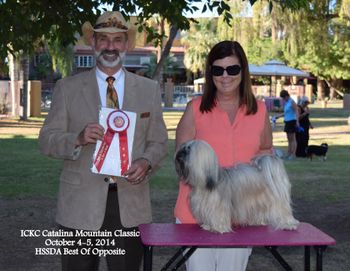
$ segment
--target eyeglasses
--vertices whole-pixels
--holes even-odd
[[[217,66],[213,65],[211,68],[211,74],[214,76],[221,76],[223,75],[225,70],[226,70],[227,74],[231,76],[238,75],[240,73],[241,69],[242,68],[238,65],[233,65],[225,67],[227,68],[220,67],[222,66]]]

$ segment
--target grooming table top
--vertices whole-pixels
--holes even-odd
[[[224,234],[214,233],[201,229],[197,224],[156,224],[143,224],[139,226],[142,241],[144,245],[151,246],[197,246],[201,247],[208,246],[233,247],[266,246],[322,246],[335,245],[335,240],[312,225],[307,223],[300,223],[297,230],[276,230],[270,226],[251,226],[234,228],[233,232]]]

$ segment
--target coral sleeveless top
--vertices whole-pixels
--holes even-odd
[[[218,106],[214,107],[210,113],[201,113],[199,109],[201,101],[201,97],[192,100],[192,106],[196,130],[195,139],[203,140],[210,144],[218,157],[220,166],[227,167],[235,165],[239,163],[249,163],[252,158],[260,151],[260,139],[264,129],[266,113],[266,105],[262,102],[257,100],[258,106],[258,110],[256,114],[252,115],[245,115],[246,107],[242,105],[238,110],[232,124],[227,113]],[[179,183],[179,192],[174,212],[175,217],[179,219],[181,223],[197,223],[191,212],[189,204],[189,195],[192,189],[181,180]]]

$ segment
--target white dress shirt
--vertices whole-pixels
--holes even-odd
[[[124,108],[123,107],[124,92],[125,78],[125,73],[123,69],[120,69],[120,70],[112,76],[116,79],[115,80],[113,84],[117,92],[119,105],[120,109]],[[96,74],[100,97],[101,102],[101,106],[104,107],[106,106],[106,102],[107,88],[108,84],[106,80],[107,76],[108,78],[109,76],[96,67]]]

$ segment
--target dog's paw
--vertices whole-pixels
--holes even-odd
[[[208,225],[204,224],[202,224],[201,227],[202,228],[205,230],[216,233],[221,233],[221,234],[223,233],[232,232],[232,228],[230,227],[225,227],[221,225],[213,226]]]
[[[200,224],[201,228],[202,228],[207,231],[215,232],[209,225],[203,224],[201,226]]]
[[[296,230],[298,226],[300,223],[299,221],[293,218],[289,220],[284,223],[280,224],[278,227],[279,229],[286,230]]]

